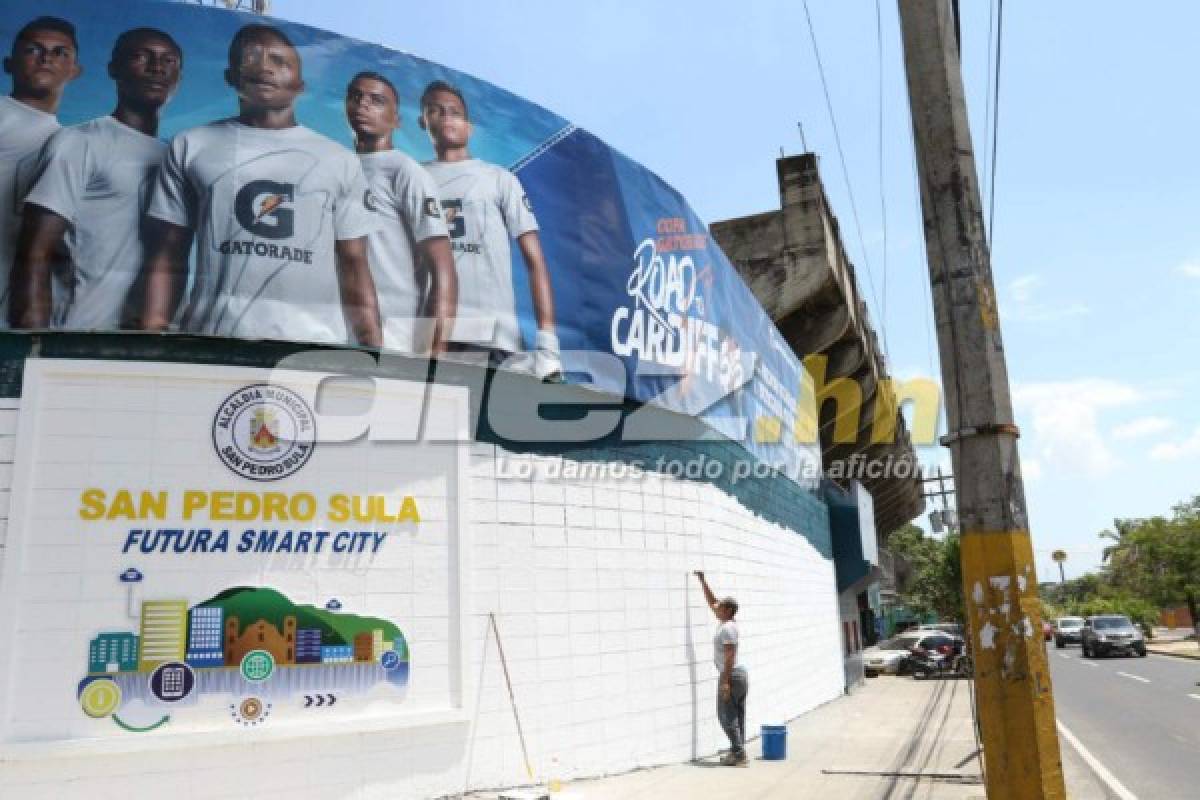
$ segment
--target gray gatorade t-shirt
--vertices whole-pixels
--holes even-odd
[[[56,308],[54,326],[77,330],[110,330],[118,327],[122,309],[144,260],[141,224],[152,183],[167,145],[108,116],[58,131],[48,141],[39,160],[34,184],[25,201],[60,215],[70,225],[65,239],[72,266],[72,277],[64,288],[61,307]]]
[[[341,145],[303,126],[280,129],[253,128],[230,119],[183,131],[171,143],[158,176],[147,213],[152,217],[195,230],[195,272],[181,327],[185,331],[224,336],[345,343],[349,336],[341,303],[335,257],[335,241],[361,238],[376,230],[378,218],[365,207],[367,186],[357,157]]]
[[[54,115],[33,108],[8,96],[0,96],[0,329],[8,329],[9,278],[14,259],[23,203],[34,169],[37,155],[46,141],[60,126]]]
[[[420,264],[416,254],[416,244],[431,238],[448,236],[436,184],[427,171],[412,158],[396,150],[359,155],[370,190],[369,206],[380,216],[380,227],[368,238],[370,263],[379,301],[385,348],[411,353],[426,344],[415,342],[414,319],[429,313],[425,307],[431,283],[427,265]]]
[[[539,228],[530,203],[518,179],[506,169],[474,159],[457,162],[430,161],[424,165],[437,182],[455,257],[458,281],[458,308],[453,341],[477,342],[479,320],[494,321],[493,348],[516,353],[523,349],[517,320],[512,274],[511,240]]]

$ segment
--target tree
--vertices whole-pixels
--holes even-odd
[[[965,609],[963,600],[960,544],[958,534],[949,534],[941,539],[929,537],[917,526],[908,525],[892,533],[886,544],[892,552],[907,561],[911,568],[911,577],[900,593],[904,603],[916,613],[935,612],[940,619],[965,621]]]
[[[1115,543],[1105,547],[1102,553],[1102,562],[1116,565],[1128,560],[1136,560],[1137,552],[1134,544],[1131,535],[1141,520],[1131,519],[1114,519],[1114,525],[1115,531],[1104,531],[1098,534],[1099,538],[1109,539]]]
[[[1200,604],[1200,495],[1191,500],[1174,506],[1170,517],[1159,516],[1136,520],[1125,520],[1126,527],[1118,533],[1116,548],[1106,569],[1115,585],[1122,587],[1160,607],[1181,604],[1186,604],[1192,616],[1194,627],[1200,641],[1200,619],[1197,612]]]

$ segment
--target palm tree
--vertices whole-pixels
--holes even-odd
[[[1115,544],[1105,547],[1102,553],[1102,562],[1107,563],[1111,562],[1112,568],[1116,569],[1125,564],[1135,562],[1137,558],[1137,545],[1132,541],[1134,533],[1140,525],[1141,520],[1114,519],[1114,527],[1117,531],[1104,531],[1098,534],[1099,538],[1112,540]]]

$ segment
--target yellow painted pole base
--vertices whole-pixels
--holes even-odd
[[[960,539],[966,610],[971,634],[978,708],[982,732],[988,800],[1056,800],[1066,797],[1056,725],[1053,697],[1044,639],[1031,541],[1028,531],[979,532],[965,530]]]

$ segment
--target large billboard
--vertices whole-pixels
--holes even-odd
[[[1,0],[0,45],[7,53],[12,96],[0,100],[0,317],[11,329],[133,330],[333,344],[488,362],[551,380],[577,382],[693,415],[799,480],[817,477],[820,456],[794,434],[804,369],[686,201],[656,175],[559,116],[486,82],[414,56],[296,24],[177,3],[46,0],[36,5]]]

